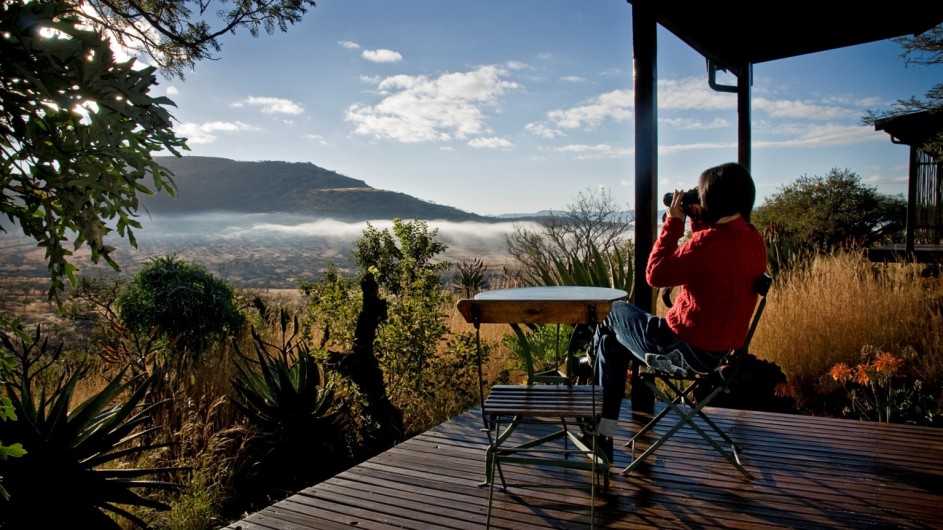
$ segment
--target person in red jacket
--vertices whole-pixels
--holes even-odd
[[[708,372],[715,369],[725,352],[743,345],[757,300],[754,284],[767,268],[766,246],[761,235],[749,221],[755,199],[755,185],[748,170],[738,163],[728,163],[704,170],[698,181],[699,204],[684,205],[684,193],[675,190],[661,231],[648,259],[645,276],[652,287],[680,287],[676,300],[663,319],[624,302],[616,302],[594,336],[595,376],[603,389],[603,416],[595,429],[596,441],[612,460],[612,439],[626,387],[626,373],[633,358],[662,370]],[[686,216],[691,216],[691,236],[683,243]]]

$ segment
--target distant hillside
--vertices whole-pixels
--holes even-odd
[[[402,193],[371,188],[364,181],[344,176],[310,163],[296,163],[272,161],[248,162],[209,157],[184,156],[180,158],[172,157],[156,157],[157,161],[172,172],[178,188],[177,199],[172,199],[165,192],[152,197],[142,197],[141,203],[151,214],[226,211],[253,213],[283,212],[348,221],[401,218],[410,219],[462,221],[496,221],[496,219],[466,212],[452,207],[430,203]]]

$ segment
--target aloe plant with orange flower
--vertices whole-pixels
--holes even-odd
[[[855,366],[842,362],[836,364],[829,370],[829,376],[844,388],[849,402],[842,411],[844,415],[882,422],[913,423],[935,425],[940,424],[943,410],[943,395],[934,395],[925,388],[922,380],[908,365],[907,360],[915,356],[914,348],[906,347],[898,354],[870,345],[866,345],[861,348],[860,360]]]

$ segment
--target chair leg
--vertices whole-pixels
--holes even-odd
[[[645,379],[646,384],[667,406],[654,418],[639,431],[626,445],[632,447],[632,462],[623,471],[623,475],[629,474],[686,424],[694,430],[731,464],[740,471],[743,475],[752,480],[752,476],[741,464],[739,456],[739,449],[734,441],[712,420],[704,414],[702,410],[716,394],[723,390],[723,386],[717,387],[704,399],[689,410],[682,409],[681,404],[686,403],[688,397],[698,383],[692,383],[682,390],[669,380],[664,380],[665,384],[675,393],[674,398],[670,398],[659,388],[655,382]],[[642,435],[650,430],[670,412],[674,412],[678,416],[679,420],[666,434],[662,436],[639,456],[635,457],[636,440]],[[695,417],[699,417],[705,421],[710,428],[730,446],[729,451],[724,448],[711,436],[693,421]]]
[[[598,445],[597,436],[592,436],[592,457],[591,480],[591,499],[590,522],[590,526],[591,530],[594,529],[595,517],[595,510],[596,492],[598,476]]]
[[[497,463],[496,455],[490,454],[489,468],[487,474],[490,478],[489,483],[488,504],[486,520],[486,529],[490,529],[490,524],[492,512],[494,492],[494,474]],[[503,482],[503,475],[502,480]]]
[[[501,431],[499,417],[495,416],[492,421],[494,426],[495,437],[492,441],[490,430],[488,432],[489,446],[486,452],[486,473],[485,482],[478,484],[482,486],[488,485],[493,487],[495,469],[501,481],[503,491],[507,489],[507,485],[499,459],[500,447],[504,440],[508,438],[517,425],[519,418],[514,418],[502,433]]]

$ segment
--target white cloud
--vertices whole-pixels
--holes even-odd
[[[513,147],[513,143],[506,139],[495,137],[489,138],[475,138],[468,142],[468,145],[475,148],[508,148]]]
[[[791,138],[783,140],[754,140],[753,144],[755,148],[772,147],[830,147],[842,145],[852,145],[876,141],[886,141],[886,136],[876,133],[871,127],[856,125],[846,125],[829,124],[816,126],[804,125],[793,125],[781,127],[780,132],[791,134]]]
[[[873,96],[869,97],[862,97],[846,95],[831,95],[823,98],[823,103],[833,105],[853,106],[865,109],[889,105],[889,102],[885,99]]]
[[[614,146],[607,144],[588,145],[582,144],[571,144],[559,148],[559,151],[566,153],[571,153],[575,154],[577,159],[617,158],[631,156],[632,152],[630,148]]]
[[[552,128],[540,123],[530,123],[525,126],[525,130],[537,136],[549,139],[566,135],[558,129]]]
[[[227,133],[259,130],[255,127],[241,122],[228,122],[214,121],[200,124],[190,122],[181,124],[175,127],[175,132],[179,136],[187,138],[187,144],[205,144],[215,142],[218,138],[217,133]]]
[[[711,89],[704,78],[689,77],[675,80],[659,80],[658,85],[658,104],[659,110],[698,110],[702,111],[735,110],[737,101],[736,94],[718,92]]]
[[[572,75],[568,76],[564,76],[560,78],[561,81],[579,83],[585,82],[587,80],[583,77]]]
[[[179,90],[174,86],[168,86],[165,92],[167,96],[175,95],[179,94]]]
[[[627,121],[631,119],[632,115],[633,99],[632,92],[628,90],[615,90],[595,97],[581,105],[563,110],[554,110],[547,113],[548,118],[558,127],[569,129],[596,127],[606,120]]]
[[[754,111],[764,113],[773,118],[831,120],[859,119],[862,113],[861,108],[871,107],[874,99],[868,98],[853,99],[846,96],[833,96],[820,103],[816,102],[762,97],[754,97],[751,102]],[[673,80],[661,80],[658,84],[658,103],[660,111],[682,110],[701,111],[735,111],[737,98],[735,94],[715,91],[709,87],[705,79],[690,77]]]
[[[271,97],[261,97],[251,96],[245,100],[232,104],[233,107],[241,108],[246,105],[260,107],[263,114],[286,114],[297,115],[305,113],[302,105],[293,101],[287,99]]]
[[[762,111],[775,118],[831,120],[842,119],[858,119],[862,114],[860,110],[830,105],[822,105],[809,102],[794,100],[771,100],[764,98],[754,98],[752,105],[755,110]]]
[[[506,63],[506,67],[510,70],[523,70],[532,68],[528,64],[520,61],[511,60]]]
[[[398,52],[386,49],[380,49],[378,50],[364,50],[361,55],[366,60],[377,63],[393,63],[401,61],[403,59],[402,55]]]
[[[314,142],[320,145],[325,146],[330,145],[323,136],[318,134],[312,134],[310,133],[302,135],[302,138],[308,141]]]
[[[508,71],[494,65],[481,67],[468,72],[445,73],[437,77],[399,75],[388,77],[376,84],[382,99],[374,105],[355,104],[349,107],[346,114],[346,120],[354,125],[355,134],[404,142],[444,141],[470,137],[485,132],[485,115],[482,108],[496,105],[499,97],[507,91],[518,88],[518,84],[505,80]]]
[[[704,150],[727,149],[736,149],[738,145],[734,142],[723,143],[719,142],[695,142],[695,143],[668,145],[659,145],[658,150],[658,154],[670,154],[689,151]]]
[[[720,118],[715,118],[710,121],[703,121],[691,118],[660,118],[658,122],[664,124],[676,129],[683,130],[705,130],[726,128],[731,126],[731,121]]]
[[[349,41],[337,41],[337,44],[343,48],[348,49],[361,49],[360,45],[355,42]]]

